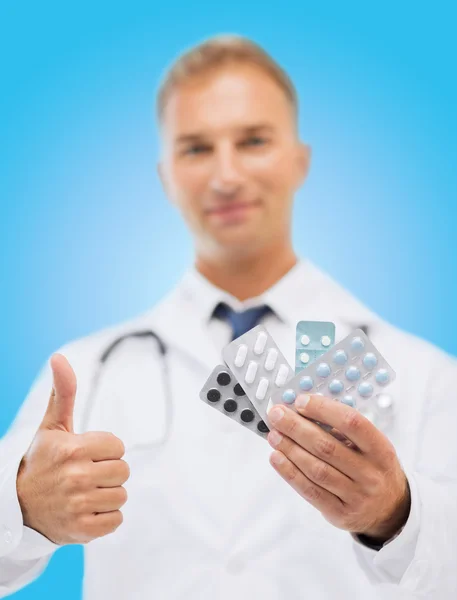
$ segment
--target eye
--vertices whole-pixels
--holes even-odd
[[[201,144],[193,144],[183,150],[183,154],[188,155],[197,155],[202,154],[209,151],[211,149],[209,145]]]
[[[268,141],[268,139],[264,137],[260,136],[252,135],[254,136],[250,136],[241,142],[240,145],[244,147],[255,146],[261,146],[265,145]]]

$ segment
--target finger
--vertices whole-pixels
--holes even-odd
[[[271,430],[267,437],[268,441],[273,448],[282,452],[309,480],[338,497],[342,502],[348,502],[351,496],[354,484],[352,480],[329,464],[317,458],[305,450],[294,441],[275,430]]]
[[[120,459],[121,460],[107,460],[94,462],[91,470],[93,475],[93,479],[96,485],[101,488],[109,488],[123,485],[128,479],[130,475],[130,469],[128,465],[124,460]]]
[[[58,429],[73,433],[73,416],[77,382],[75,374],[67,359],[62,354],[54,354],[51,358],[50,364],[53,374],[53,385],[46,412],[41,423],[40,428],[45,429]]]
[[[119,486],[114,488],[100,488],[91,491],[87,498],[87,503],[89,512],[96,513],[105,513],[118,510],[127,502],[127,493],[124,487]]]
[[[314,507],[323,513],[336,515],[340,513],[343,507],[341,500],[326,490],[311,481],[280,451],[274,451],[270,458],[270,463],[284,480]]]
[[[123,515],[121,511],[117,510],[109,512],[103,512],[87,515],[85,515],[82,522],[83,530],[85,531],[86,535],[93,539],[109,534],[116,530],[123,522]]]
[[[269,410],[268,417],[273,427],[291,439],[314,456],[330,465],[353,480],[360,481],[366,468],[366,461],[361,454],[347,447],[319,426],[286,407],[282,405]],[[277,415],[282,416],[279,421],[275,419]]]
[[[367,453],[375,456],[380,454],[385,448],[384,437],[376,427],[357,410],[337,401],[320,396],[315,396],[300,395],[295,402],[295,408],[301,415],[327,424],[336,429],[356,445],[362,453]]]
[[[105,432],[89,432],[78,435],[87,451],[88,455],[94,462],[99,461],[114,460],[121,459],[125,452],[125,448],[123,443],[121,440],[111,433]]]

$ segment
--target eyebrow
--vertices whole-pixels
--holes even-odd
[[[237,128],[240,133],[248,134],[252,134],[262,132],[274,133],[274,128],[271,124],[267,123],[258,123]],[[208,136],[203,132],[194,132],[180,135],[175,139],[175,143],[180,144],[184,144],[196,142],[200,141]]]

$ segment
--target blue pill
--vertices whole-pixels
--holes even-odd
[[[329,376],[331,372],[330,366],[326,363],[320,363],[317,368],[316,371],[319,377],[325,378]]]
[[[385,384],[389,382],[390,378],[388,371],[385,369],[379,369],[377,373],[376,374],[376,379],[377,383],[381,384]]]
[[[339,380],[334,379],[329,385],[329,389],[332,394],[338,394],[342,392],[344,388],[344,387],[343,383]]]
[[[292,404],[295,400],[296,399],[296,395],[294,391],[292,389],[288,389],[283,393],[282,397],[283,401],[288,404]]]
[[[373,387],[371,383],[367,382],[362,382],[358,387],[358,391],[361,396],[365,398],[367,398],[371,396],[373,392]]]
[[[368,353],[363,357],[363,362],[364,366],[368,369],[372,369],[377,365],[378,361],[376,356],[372,353]]]
[[[356,381],[360,378],[361,374],[359,369],[355,366],[350,366],[346,371],[346,377],[349,381],[353,382]]]
[[[343,350],[338,350],[335,354],[333,359],[335,363],[339,365],[343,365],[347,363],[348,357],[345,351]]]
[[[348,395],[345,395],[341,400],[342,403],[353,408],[355,407],[355,402],[352,396]]]
[[[314,384],[313,379],[309,376],[303,376],[300,380],[299,382],[299,386],[301,390],[305,391],[309,391],[313,388]]]
[[[359,352],[363,350],[365,344],[364,343],[363,339],[360,337],[354,337],[351,342],[351,347],[354,352]]]

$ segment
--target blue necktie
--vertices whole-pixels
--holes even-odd
[[[214,317],[227,321],[232,326],[232,340],[233,340],[242,335],[257,325],[265,315],[272,312],[269,306],[265,305],[248,309],[242,312],[236,312],[224,303],[219,303],[215,308],[213,314]]]

